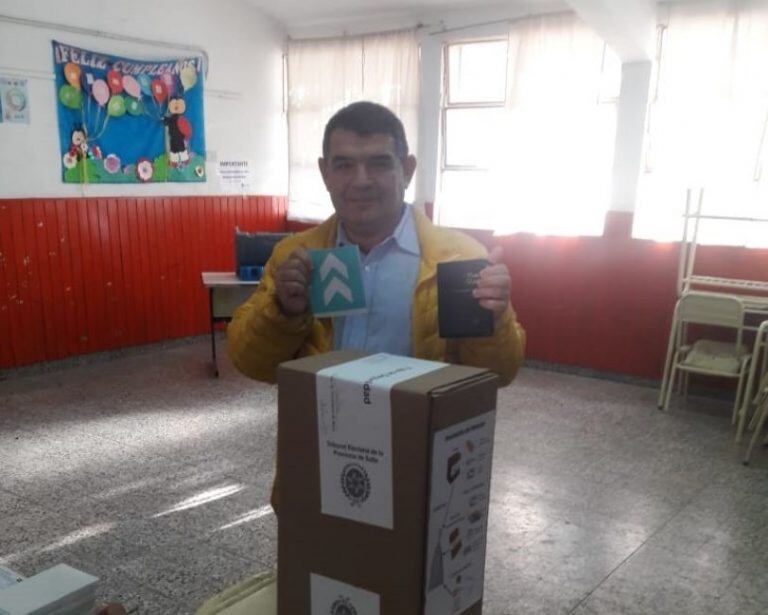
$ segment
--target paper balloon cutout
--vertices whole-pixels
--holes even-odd
[[[110,70],[107,75],[107,81],[112,94],[119,94],[123,91],[122,78],[119,72],[115,70]]]
[[[101,79],[97,79],[99,80],[94,81],[92,88],[92,94],[99,106],[104,106],[108,101],[110,96],[110,92],[106,82]]]
[[[141,74],[136,78],[140,86],[142,93],[148,96],[152,94],[151,85],[152,80],[150,76],[145,74]]]
[[[192,135],[192,128],[190,123],[187,118],[182,116],[178,120],[177,125],[180,131],[186,139],[190,139]]]
[[[143,104],[140,99],[130,98],[125,102],[125,106],[128,113],[135,116],[141,115],[143,112]]]
[[[64,74],[67,81],[74,89],[80,90],[81,86],[80,80],[81,76],[81,69],[75,62],[70,62],[65,65],[64,70]]]
[[[119,117],[125,114],[126,110],[126,107],[124,99],[121,95],[118,94],[111,97],[108,104],[107,109],[109,115],[113,117]]]
[[[128,95],[135,98],[139,98],[141,95],[141,88],[138,81],[134,77],[130,75],[124,75],[122,78],[122,84],[123,88]]]
[[[190,65],[188,65],[181,69],[180,75],[180,79],[185,92],[192,88],[196,84],[197,80],[197,73],[194,67]]]
[[[79,109],[82,101],[82,95],[81,91],[68,84],[61,85],[59,92],[59,99],[65,107],[72,109]]]
[[[167,95],[172,96],[176,89],[176,84],[174,76],[170,73],[166,72],[161,74],[160,78],[166,87]]]
[[[151,84],[152,90],[152,94],[154,98],[158,103],[162,103],[164,101],[168,94],[167,88],[164,82],[159,79],[154,79]]]

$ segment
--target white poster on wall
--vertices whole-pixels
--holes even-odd
[[[27,84],[27,79],[11,77],[0,76],[0,122],[29,124],[29,98]]]
[[[217,162],[217,172],[222,190],[226,193],[244,194],[250,192],[253,182],[253,162],[247,159],[224,159]]]

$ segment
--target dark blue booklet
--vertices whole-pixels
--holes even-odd
[[[494,321],[492,311],[482,307],[473,295],[473,291],[479,279],[479,272],[490,264],[485,259],[475,259],[440,263],[437,266],[439,336],[443,338],[486,337],[493,335]]]

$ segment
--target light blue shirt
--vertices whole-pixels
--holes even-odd
[[[361,253],[363,279],[366,297],[367,312],[334,318],[334,349],[355,349],[411,356],[412,308],[413,294],[420,262],[420,248],[411,207],[407,205],[402,216],[392,235],[373,248],[366,256]],[[337,232],[337,245],[349,245],[340,222]]]

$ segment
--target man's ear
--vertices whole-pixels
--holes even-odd
[[[324,158],[320,157],[318,160],[318,167],[324,183],[327,190],[328,186],[328,182],[326,172],[327,174],[326,166],[326,162]]]
[[[406,188],[407,188],[415,172],[417,165],[417,159],[412,155],[408,155],[403,162],[403,167],[405,183]]]

